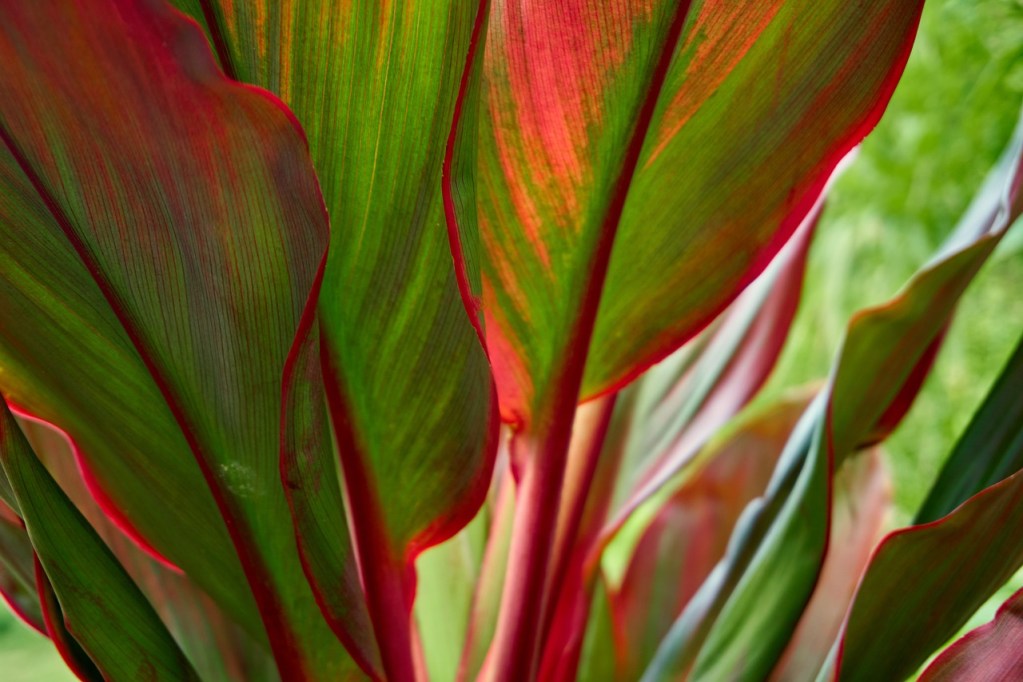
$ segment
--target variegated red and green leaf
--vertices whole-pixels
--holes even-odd
[[[807,254],[819,213],[819,205],[770,267],[707,330],[626,390],[618,404],[610,433],[604,435],[598,449],[579,453],[576,442],[589,410],[612,398],[604,397],[581,406],[576,416],[559,519],[559,537],[565,535],[561,520],[570,510],[583,511],[569,556],[559,544],[554,547],[552,563],[555,578],[559,571],[566,577],[550,584],[555,610],[546,639],[540,679],[557,679],[565,660],[574,659],[582,642],[594,573],[604,549],[637,509],[692,460],[708,439],[749,401],[767,378],[779,354],[799,302]],[[579,465],[580,454],[587,456]]]
[[[572,407],[578,400],[614,390],[680,346],[714,318],[763,269],[808,213],[836,164],[877,122],[907,59],[923,2],[883,2],[856,5],[840,2],[652,2],[573,0],[557,3],[511,0],[493,3],[485,60],[480,140],[480,230],[483,247],[483,299],[488,347],[494,365],[503,417],[523,429],[515,452],[523,501],[513,553],[523,558],[509,576],[497,646],[506,679],[525,679],[536,664],[534,654],[541,612],[526,594],[542,594],[550,529],[570,436]]]
[[[319,307],[320,340],[330,409],[370,615],[387,674],[401,680],[411,674],[409,619],[413,586],[412,560],[419,551],[452,535],[470,519],[482,502],[491,472],[497,433],[496,402],[476,316],[465,313],[480,289],[474,216],[463,210],[457,223],[446,224],[456,206],[473,206],[478,54],[482,51],[486,2],[459,0],[439,2],[279,2],[178,2],[205,25],[223,65],[233,77],[265,87],[281,96],[304,124],[332,223],[331,247]],[[345,518],[334,493],[321,490],[321,476],[337,466],[329,449],[319,456],[329,460],[317,466],[308,447],[305,465],[284,461],[304,564],[328,620],[371,670],[377,659],[359,624],[354,562],[342,539]],[[453,263],[448,229],[457,252]],[[455,129],[456,114],[465,124]]]
[[[929,514],[948,506],[947,516],[894,532],[878,547],[860,584],[843,630],[834,679],[868,680],[880,670],[894,678],[911,675],[933,651],[958,631],[981,605],[1023,565],[1023,545],[1018,530],[1023,527],[1023,510],[1018,502],[1023,492],[1023,473],[1020,469],[1020,453],[1023,446],[1023,421],[1011,417],[1018,408],[1020,392],[1017,380],[1023,367],[1023,339],[950,457],[935,489],[952,486],[931,499]],[[978,469],[1007,478],[990,481],[986,476],[970,475],[957,482],[950,472],[961,472],[974,458]],[[898,611],[890,612],[892,603],[900,604]],[[880,612],[887,612],[883,621],[877,621]],[[1012,609],[1004,616],[1011,621]]]
[[[599,2],[576,0],[558,4],[511,0],[494,2],[485,60],[479,184],[488,337],[505,419],[525,423],[543,420],[554,400],[575,400],[578,388],[559,389],[572,365],[588,358],[583,398],[612,389],[671,352],[713,318],[766,264],[806,215],[838,160],[876,123],[900,74],[912,42],[922,2],[881,2],[863,6],[837,2]]]
[[[46,631],[39,596],[35,588],[35,553],[21,517],[16,497],[4,472],[0,466],[0,597],[25,624],[45,635]],[[18,436],[8,431],[0,434],[0,449],[14,447],[14,439]]]
[[[802,682],[813,679],[826,661],[853,597],[860,578],[875,546],[881,539],[886,518],[891,508],[891,487],[888,474],[879,450],[875,447],[869,453],[847,460],[834,476],[830,536],[827,552],[814,592],[777,666],[770,675],[771,682]]]
[[[767,269],[703,333],[644,376],[639,389],[626,448],[602,542],[607,542],[637,509],[690,463],[710,439],[755,396],[769,377],[781,353],[800,302],[808,254],[823,205],[823,194],[800,228]]]
[[[992,621],[969,632],[947,648],[927,667],[919,678],[920,682],[990,682],[1023,678],[1023,589],[1012,595],[998,610]]]
[[[89,668],[89,660],[103,679],[199,680],[193,668],[145,597],[100,538],[59,487],[33,452],[5,402],[0,401],[0,463],[14,491],[27,531],[38,557],[37,576],[41,590],[52,584],[67,632],[84,650],[89,659],[74,667],[80,673]],[[42,599],[47,628],[52,634],[55,619],[49,615],[49,596],[44,593]]]
[[[258,640],[234,622],[180,570],[162,563],[149,555],[121,532],[105,513],[87,488],[71,443],[65,434],[51,425],[35,419],[20,416],[18,425],[37,457],[79,513],[85,518],[148,600],[202,679],[224,679],[260,682],[274,682],[280,678],[270,655],[270,644],[264,639]]]
[[[777,662],[813,591],[827,547],[833,469],[876,439],[880,424],[891,430],[893,405],[901,414],[919,389],[919,365],[932,363],[934,349],[954,311],[957,301],[1020,211],[1018,197],[1023,124],[951,238],[935,258],[914,276],[904,290],[889,303],[859,312],[850,323],[822,403],[814,405],[790,443],[793,455],[783,459],[762,504],[749,508],[737,525],[727,556],[675,624],[643,678],[658,681],[691,669],[694,679],[720,679],[735,675],[766,676]],[[871,624],[867,638],[876,642]]]
[[[614,626],[619,680],[634,680],[639,678],[675,620],[725,553],[730,534],[739,516],[751,501],[764,493],[785,442],[808,402],[808,397],[795,397],[748,416],[732,429],[727,439],[708,449],[683,483],[659,510],[638,541],[620,585],[612,587],[610,597]]]
[[[350,674],[354,665],[322,621],[298,562],[278,469],[283,368],[324,259],[328,236],[326,217],[303,135],[289,112],[273,96],[229,81],[221,74],[199,29],[157,0],[55,0],[4,6],[0,26],[0,58],[9,66],[0,73],[0,131],[3,143],[3,297],[3,370],[0,385],[16,404],[65,428],[80,446],[96,480],[142,536],[198,580],[246,626],[255,627],[253,596],[282,673],[297,677],[336,678]]]

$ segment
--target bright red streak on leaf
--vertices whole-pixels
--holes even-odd
[[[65,441],[69,450],[73,455],[76,465],[87,490],[98,506],[114,526],[149,556],[166,568],[181,575],[182,570],[156,550],[142,535],[128,517],[105,491],[88,464],[81,451],[66,432],[56,425],[33,415],[21,408],[9,403],[10,410],[21,419],[38,424],[52,431]]]

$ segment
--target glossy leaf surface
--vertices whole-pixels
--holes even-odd
[[[247,589],[252,591],[281,669],[297,675],[341,677],[352,664],[321,620],[296,558],[278,468],[283,368],[327,246],[327,221],[302,133],[278,99],[223,78],[199,29],[160,2],[66,0],[4,7],[0,56],[10,66],[0,76],[0,122],[10,180],[3,185],[5,270],[5,368],[3,386],[16,404],[66,427],[88,458],[127,432],[130,446],[117,457],[96,457],[94,471],[148,539],[200,580],[220,578],[210,589],[254,625]],[[57,366],[84,362],[77,348],[84,341],[91,370],[62,377]],[[63,324],[83,333],[82,339],[64,337]]]
[[[562,386],[590,348],[582,398],[608,391],[669,354],[714,317],[761,270],[804,218],[837,162],[878,120],[908,55],[923,2],[882,2],[860,5],[838,2],[598,2],[575,0],[555,4],[508,1],[494,2],[484,66],[484,101],[480,153],[480,219],[487,332],[505,419],[522,423],[543,417],[555,402],[573,401],[578,387]]]
[[[15,492],[28,532],[48,580],[56,594],[68,629],[107,679],[199,680],[194,670],[144,596],[100,538],[60,489],[33,452],[21,433],[16,421],[4,402],[0,414],[0,462]]]

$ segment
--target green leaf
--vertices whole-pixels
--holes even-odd
[[[734,675],[763,676],[775,665],[811,595],[827,547],[832,471],[865,445],[875,442],[879,423],[891,428],[891,407],[909,403],[919,388],[919,365],[932,362],[934,346],[952,315],[957,301],[1021,209],[1016,202],[1023,123],[951,239],[931,262],[918,272],[898,296],[886,304],[859,312],[851,321],[827,390],[796,430],[764,501],[748,509],[739,523],[727,556],[701,590],[662,644],[644,679],[659,679],[695,665],[694,678],[717,679]],[[871,642],[886,642],[870,624],[864,632]]]
[[[649,370],[635,386],[637,393],[628,422],[629,429],[603,542],[608,540],[644,502],[656,496],[659,490],[686,468],[717,432],[755,396],[771,373],[785,343],[801,297],[807,257],[823,204],[823,194],[796,234],[763,273],[706,330],[666,360]]]
[[[641,675],[675,620],[725,553],[730,534],[739,516],[750,502],[764,493],[784,444],[808,401],[806,396],[789,399],[740,419],[726,438],[709,447],[691,467],[684,481],[659,508],[636,545],[621,583],[610,590],[611,611],[618,634],[618,680],[636,680]]]
[[[1023,491],[1023,474],[1017,461],[1018,443],[1023,442],[1023,420],[1013,418],[1011,411],[1019,402],[1019,384],[1015,379],[1023,363],[1023,355],[1018,348],[953,452],[949,467],[963,470],[963,446],[984,444],[969,451],[978,457],[978,466],[964,474],[964,479],[948,489],[948,497],[933,497],[932,511],[952,502],[961,494],[972,495],[942,518],[894,532],[880,545],[860,585],[845,628],[839,660],[841,680],[869,680],[873,672],[883,671],[892,679],[902,679],[912,674],[928,655],[958,631],[968,619],[1023,563],[1023,544],[1016,538],[1023,514],[1018,501]],[[982,489],[998,469],[991,465],[1015,466],[999,469],[1011,475]],[[991,434],[991,444],[985,443],[979,428]],[[941,609],[933,608],[940,594]],[[883,622],[876,621],[883,611]]]
[[[515,486],[509,471],[503,471],[494,487],[493,509],[487,535],[487,542],[474,591],[466,636],[457,677],[458,682],[485,679],[489,673],[486,666],[488,649],[496,629],[502,589],[510,560],[509,556],[513,518],[515,510]]]
[[[29,536],[56,595],[68,629],[107,679],[198,680],[196,673],[144,596],[86,520],[74,507],[36,457],[4,402],[0,417],[0,462],[16,494]]]
[[[303,122],[332,223],[331,247],[318,310],[330,408],[343,475],[371,619],[387,674],[397,677],[409,674],[410,571],[416,553],[453,535],[476,513],[487,491],[496,445],[497,414],[488,363],[479,338],[478,319],[465,313],[480,290],[474,218],[466,211],[449,225],[454,207],[474,207],[475,109],[478,98],[477,54],[482,53],[486,3],[465,1],[381,3],[376,0],[307,2],[178,2],[205,24],[222,62],[232,76],[276,92]],[[379,658],[367,638],[356,598],[360,589],[351,548],[346,549],[345,513],[318,488],[320,476],[336,466],[331,449],[321,450],[325,463],[315,464],[310,446],[302,469],[289,460],[289,492],[306,569],[328,620],[371,671]],[[457,110],[466,125],[454,127]],[[457,252],[453,263],[448,230]]]
[[[847,460],[834,476],[830,534],[826,556],[812,596],[777,666],[770,675],[771,682],[803,682],[813,679],[828,657],[834,640],[839,632],[861,576],[883,531],[887,515],[891,509],[891,484],[879,450],[875,448],[868,453]]]
[[[960,438],[914,520],[914,526],[934,521],[948,514],[974,494],[1002,480],[1023,467],[1023,432],[1018,428],[1023,421],[1023,401],[1019,397],[1019,387],[1023,385],[1023,337],[979,409]]]
[[[229,618],[193,581],[178,570],[153,558],[117,528],[88,490],[67,436],[48,423],[22,417],[18,420],[20,428],[36,456],[79,513],[85,518],[148,600],[203,680],[240,679],[255,682],[274,682],[280,679],[270,654],[269,642],[257,640]]]
[[[758,274],[806,215],[835,165],[878,120],[908,55],[923,2],[882,2],[859,5],[840,2],[653,2],[645,4],[575,0],[558,4],[494,2],[485,61],[484,109],[480,149],[480,224],[484,247],[484,299],[488,339],[506,420],[526,422],[547,413],[552,400],[575,399],[556,390],[570,357],[582,357],[591,348],[581,395],[589,397],[616,387],[673,351],[708,322]],[[592,345],[582,327],[600,299]]]
[[[764,268],[805,218],[836,165],[879,119],[909,54],[923,2],[720,2],[716,0],[644,3],[571,0],[564,2],[494,2],[485,57],[478,188],[486,333],[504,420],[518,424],[518,439],[513,454],[522,489],[512,553],[523,558],[509,574],[495,651],[503,677],[531,677],[546,630],[541,623],[551,530],[571,432],[573,406],[579,401],[614,391],[681,346],[718,315]]]
[[[3,351],[0,385],[17,405],[69,431],[104,490],[143,537],[199,581],[246,626],[258,631],[254,601],[283,675],[338,679],[355,668],[321,618],[299,563],[279,473],[282,374],[327,247],[327,220],[303,135],[284,105],[266,93],[229,81],[219,72],[200,31],[157,0],[85,0],[4,7],[0,31],[0,59],[11,66],[0,73],[0,131],[4,145],[0,250],[3,255]]]
[[[987,680],[1008,680],[1018,678],[1023,671],[1023,653],[1020,648],[1023,643],[1023,591],[1016,591],[999,609],[992,621],[969,632],[947,648],[928,666],[919,679],[923,682],[983,682]]]

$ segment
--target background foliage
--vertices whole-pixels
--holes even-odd
[[[942,242],[1003,147],[1018,116],[1018,103],[1023,93],[1023,0],[929,0],[920,33],[904,77],[881,124],[865,142],[854,164],[834,187],[811,253],[804,300],[784,356],[763,397],[776,396],[786,389],[826,374],[851,313],[892,295]],[[935,367],[910,415],[886,445],[888,462],[893,474],[896,511],[892,525],[906,524],[912,516],[966,423],[996,377],[1020,335],[1023,307],[1023,233],[1016,229],[968,292]],[[0,670],[8,682],[73,679],[47,641],[19,624],[0,608]],[[1023,578],[1017,576],[970,625],[989,620],[994,609]]]

